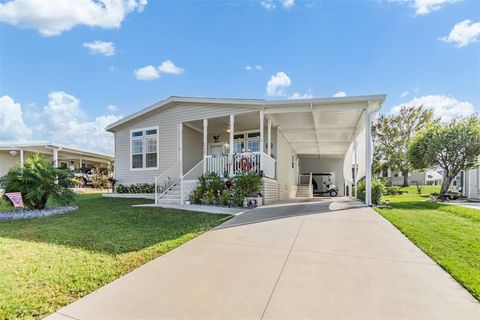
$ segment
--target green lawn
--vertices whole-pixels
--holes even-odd
[[[421,200],[427,200],[431,192],[438,192],[438,190],[431,191],[431,187],[424,188],[421,195],[416,194],[416,188],[411,186],[408,191],[415,192],[403,195],[391,196],[383,198],[391,201],[392,209],[374,209],[391,222],[413,242],[448,272],[474,296],[480,300],[480,210],[445,204],[426,202]]]
[[[165,253],[219,224],[227,220],[229,216],[155,208],[131,208],[132,204],[145,203],[145,200],[103,198],[99,195],[82,195],[77,199],[78,211],[68,214],[28,220],[0,221],[0,319],[21,318],[40,318],[112,281],[120,276]]]

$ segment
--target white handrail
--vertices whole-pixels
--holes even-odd
[[[203,173],[203,161],[204,161],[203,159],[199,162],[193,167],[185,174],[184,173],[183,179],[185,180],[198,179]],[[202,170],[200,170],[199,171],[200,165]]]
[[[179,178],[179,172],[178,167],[179,169],[180,162],[178,161],[173,165],[166,170],[160,175],[155,178],[155,203],[158,204],[158,199],[162,196],[169,190],[178,182]]]

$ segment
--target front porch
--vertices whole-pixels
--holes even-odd
[[[272,132],[276,129],[272,128],[272,120],[266,117],[263,111],[249,112],[240,114],[188,122],[179,124],[181,130],[192,130],[202,137],[202,144],[201,157],[203,174],[212,172],[222,177],[231,177],[240,173],[253,172],[272,179],[276,179],[276,144],[272,138]],[[182,132],[182,148],[188,147],[192,141],[185,141],[192,138],[192,133],[188,134]],[[194,154],[180,150],[179,154],[191,157],[199,157],[199,151]],[[184,165],[183,169],[188,172],[191,168]],[[189,159],[180,159],[184,162]]]

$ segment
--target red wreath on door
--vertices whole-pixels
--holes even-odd
[[[247,172],[251,170],[252,169],[252,165],[248,159],[244,157],[240,160],[240,166],[243,171],[247,171]]]

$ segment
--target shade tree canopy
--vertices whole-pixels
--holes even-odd
[[[445,199],[451,182],[461,171],[471,168],[477,165],[480,154],[480,118],[476,115],[466,118],[458,118],[446,124],[442,124],[438,122],[430,124],[427,129],[418,134],[412,142],[408,150],[408,159],[413,169],[424,169],[434,167],[438,167],[443,169],[443,180],[440,193],[441,198]]]

